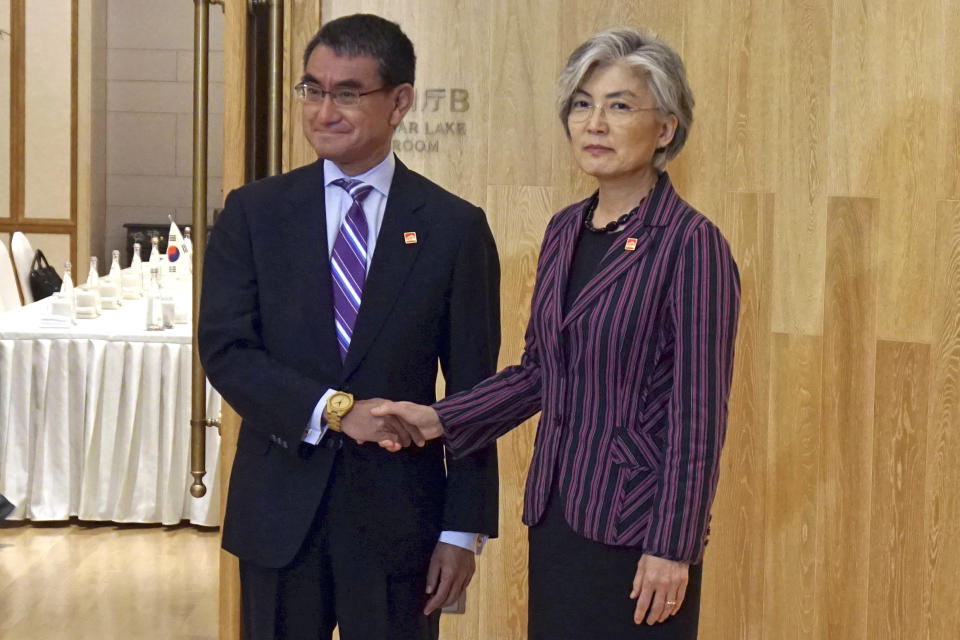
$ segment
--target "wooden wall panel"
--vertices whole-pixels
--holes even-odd
[[[817,638],[815,627],[817,609],[815,595],[818,551],[817,520],[819,462],[822,449],[820,436],[822,381],[821,374],[822,340],[818,337],[777,333],[771,336],[768,454],[765,497],[766,515],[762,533],[750,535],[751,540],[764,539],[763,637],[768,640],[807,639]],[[707,611],[723,607],[728,595],[720,594],[705,603]],[[716,638],[735,638],[739,636],[716,634]],[[726,536],[717,529],[716,537]],[[710,637],[708,627],[703,637]]]
[[[887,210],[880,220],[880,278],[885,284],[878,296],[878,335],[883,338],[901,341],[930,342],[932,329],[928,310],[932,294],[933,261],[937,172],[925,163],[937,157],[939,108],[935,101],[939,92],[941,43],[935,37],[950,4],[939,0],[920,0],[909,4],[891,3],[889,24],[883,32],[883,54],[873,53],[884,61],[884,76],[879,82],[898,89],[881,93],[889,106],[881,116],[883,137],[879,148],[884,158],[883,196]]]
[[[836,34],[832,41],[830,74],[832,79],[829,96],[830,109],[829,152],[830,170],[827,174],[829,193],[866,197],[879,197],[883,189],[883,155],[876,152],[883,125],[880,115],[886,92],[876,90],[879,79],[883,77],[885,66],[883,59],[876,52],[884,50],[882,39],[888,16],[887,6],[869,7],[862,3],[838,2],[833,4],[832,26]]]
[[[303,71],[302,56],[306,45],[319,28],[320,22],[321,0],[284,0],[284,39],[283,56],[284,64],[282,90],[283,94],[283,110],[287,116],[283,118],[283,132],[282,165],[284,171],[314,162],[317,158],[316,153],[303,134],[301,111],[301,105],[294,95],[293,86],[299,81]]]
[[[644,27],[662,36],[682,54],[697,101],[694,128],[686,149],[668,168],[680,194],[717,222],[730,241],[743,275],[743,303],[728,435],[705,567],[701,639],[806,638],[817,640],[917,637],[953,639],[960,624],[960,545],[960,279],[960,51],[955,34],[960,26],[957,0],[857,3],[822,0],[555,0],[524,3],[471,0],[322,0],[325,20],[360,10],[378,13],[399,22],[418,48],[418,88],[469,89],[469,111],[412,112],[407,120],[422,122],[427,115],[465,122],[467,135],[431,153],[400,149],[403,162],[486,209],[503,262],[503,365],[520,357],[540,238],[551,213],[591,192],[595,186],[573,163],[553,105],[556,76],[574,47],[599,29],[622,25]],[[447,640],[522,640],[526,626],[526,530],[518,521],[535,426],[532,421],[501,440],[501,536],[483,552],[463,616],[444,616],[441,637]],[[287,60],[297,60],[319,17],[320,0],[289,0]],[[313,161],[296,113],[286,119],[287,167]]]
[[[934,100],[939,112],[939,128],[937,161],[938,177],[938,198],[960,200],[960,40],[954,36],[960,32],[960,13],[954,1],[947,2],[940,26],[941,30],[937,37],[939,56],[936,66],[941,74],[939,94]]]
[[[725,601],[726,606],[705,610],[701,623],[719,636],[758,639],[763,638],[764,555],[765,539],[755,540],[752,534],[765,519],[765,499],[768,440],[767,436],[770,362],[770,290],[772,266],[774,201],[771,194],[728,194],[718,224],[727,238],[740,269],[742,293],[734,376],[739,382],[730,399],[729,423],[720,473],[724,480],[718,491],[711,528],[726,533],[712,540],[710,544],[711,565],[704,577],[704,598]]]
[[[929,424],[927,438],[924,520],[925,530],[923,558],[927,583],[924,593],[923,616],[929,626],[930,639],[943,640],[954,637],[960,625],[960,591],[957,587],[957,577],[960,573],[960,479],[960,353],[960,201],[944,201],[938,205],[934,319],[935,335],[932,347]]]
[[[498,161],[488,163],[487,183],[493,184],[549,186],[553,184],[553,157],[556,144],[558,123],[555,106],[556,79],[564,63],[558,50],[559,12],[547,3],[518,4],[509,0],[496,0],[492,17],[491,75],[488,93],[496,98],[490,102],[489,144],[496,149],[508,148],[518,139],[528,140],[520,153],[498,154]],[[541,38],[525,37],[530,24],[537,24]]]
[[[780,144],[770,152],[776,154],[779,170],[777,192],[780,214],[777,219],[774,272],[774,331],[818,335],[821,331],[823,308],[823,269],[826,216],[826,195],[824,175],[827,164],[826,150],[829,84],[830,18],[831,1],[825,0],[804,0],[783,3],[780,43],[781,95],[790,96],[780,104]]]
[[[522,489],[531,457],[537,416],[498,442],[501,481],[499,538],[489,543],[482,557],[478,558],[478,572],[468,598],[468,614],[479,612],[479,624],[471,629],[468,620],[453,616],[445,616],[441,622],[444,638],[472,639],[497,638],[520,638],[525,636],[527,623],[526,596],[528,558],[527,529],[521,522],[523,499]],[[496,238],[513,238],[511,243],[500,243],[501,279],[502,341],[499,362],[501,367],[517,363],[521,357],[543,227],[552,214],[552,195],[549,188],[492,186],[488,190],[488,214]]]
[[[725,171],[726,189],[738,191],[774,191],[778,165],[769,159],[769,150],[776,148],[779,143],[778,119],[781,95],[779,65],[781,55],[780,38],[781,1],[749,0],[730,3],[729,29],[726,46],[728,56],[715,56],[729,59],[729,72],[714,80],[728,85],[729,94],[727,98]],[[690,81],[696,88],[697,103],[696,117],[702,117],[701,97],[705,88],[691,76]],[[695,34],[715,30],[714,24],[706,24]]]
[[[704,158],[720,158],[726,156],[727,140],[728,75],[729,71],[728,56],[711,54],[728,48],[728,32],[730,16],[729,2],[725,0],[706,0],[688,5],[683,22],[684,31],[680,40],[669,41],[678,51],[685,62],[689,84],[696,87],[694,124],[684,149],[669,167],[671,177],[676,187],[692,205],[711,218],[715,218],[724,206],[724,194],[732,189],[726,182],[724,162],[704,162]]]
[[[10,218],[11,136],[11,76],[10,72],[12,47],[11,38],[7,34],[11,33],[11,11],[10,0],[0,0],[0,31],[6,32],[0,35],[0,69],[5,70],[0,75],[0,167],[0,219]]]
[[[868,594],[868,545],[870,529],[871,455],[873,439],[873,422],[877,281],[877,225],[874,200],[858,198],[831,198],[828,214],[823,349],[823,379],[821,441],[817,531],[818,541],[816,604],[818,638],[867,639],[865,602]]]
[[[881,341],[877,343],[873,486],[871,496],[869,595],[867,611],[868,639],[926,637],[928,621],[917,615],[924,607],[924,599],[923,520],[914,514],[912,505],[922,504],[925,480],[926,438],[929,385],[930,345]]]

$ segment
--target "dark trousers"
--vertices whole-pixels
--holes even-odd
[[[367,471],[355,455],[355,449],[346,447],[338,454],[324,498],[304,543],[293,561],[281,569],[265,568],[240,560],[244,636],[247,640],[290,639],[330,639],[337,624],[341,640],[437,640],[439,633],[439,611],[428,616],[423,615],[428,557],[413,570],[396,571],[369,547],[357,525],[365,517],[376,518],[378,514],[358,514],[365,502],[356,487],[364,485],[351,476]]]
[[[529,561],[528,640],[581,640],[592,638],[607,640],[696,640],[700,603],[701,565],[691,566],[685,598],[678,613],[662,623],[636,625],[633,620],[636,601],[628,598],[642,551],[632,548],[616,547],[589,540],[571,530],[563,517],[561,501],[553,494],[543,520],[529,530]]]

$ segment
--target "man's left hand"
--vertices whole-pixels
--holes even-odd
[[[433,596],[427,604],[423,614],[428,615],[436,610],[450,605],[458,601],[471,580],[476,568],[475,556],[474,551],[439,541],[432,555],[428,569],[426,593]]]

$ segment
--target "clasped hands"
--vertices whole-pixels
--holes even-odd
[[[394,402],[378,398],[356,401],[351,411],[344,416],[341,422],[341,431],[359,443],[375,442],[388,451],[395,452],[413,443],[420,447],[424,446],[427,440],[434,439],[442,435],[442,426],[435,410],[431,407],[404,401]]]

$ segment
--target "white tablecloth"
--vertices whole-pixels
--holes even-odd
[[[189,472],[191,381],[191,337],[189,324],[158,332],[144,330],[144,300],[128,302],[119,310],[105,310],[99,319],[79,320],[71,329],[39,329],[41,317],[48,312],[46,300],[0,315],[0,492],[18,507],[11,519],[64,520],[74,515],[83,520],[174,524],[184,519],[200,525],[219,525],[218,468],[220,438],[215,429],[207,429],[205,497],[198,500],[188,495],[192,477]],[[221,398],[207,385],[207,416],[218,417]]]

